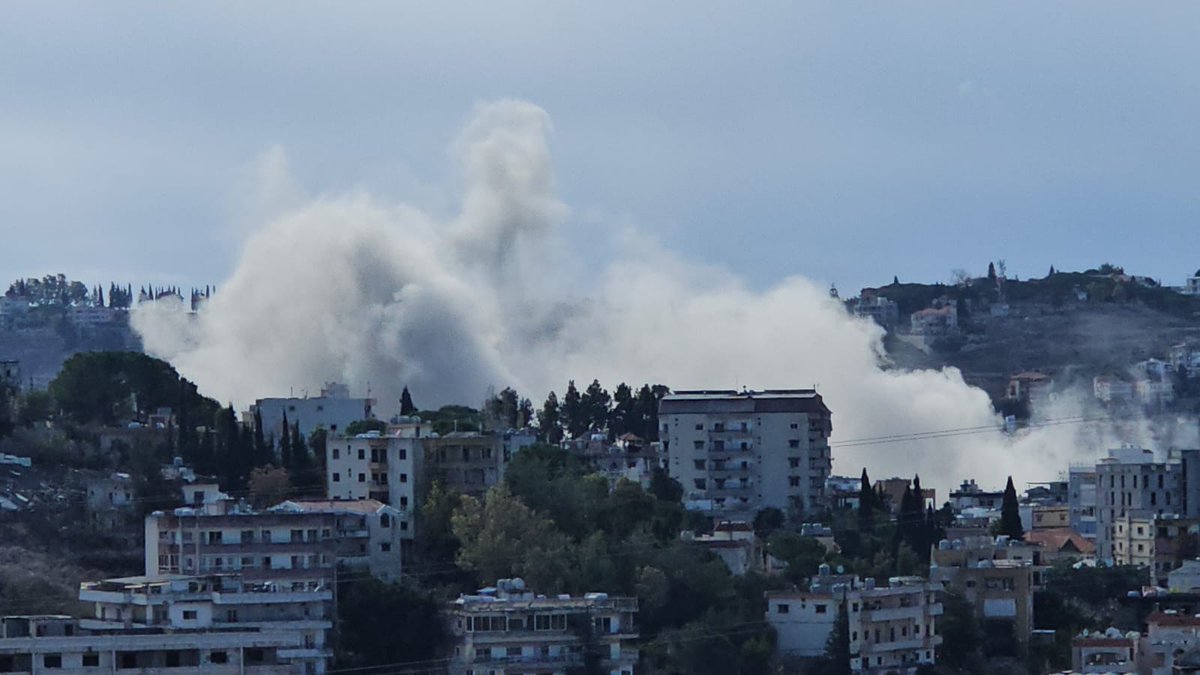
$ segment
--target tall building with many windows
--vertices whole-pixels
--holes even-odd
[[[685,506],[726,518],[751,519],[761,508],[774,507],[797,517],[826,507],[825,482],[831,471],[829,439],[832,430],[831,413],[815,390],[716,391],[678,391],[663,398],[659,405],[660,437],[664,442],[669,474],[683,485]]]

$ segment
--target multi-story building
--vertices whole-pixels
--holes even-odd
[[[1099,400],[1106,403],[1124,402],[1132,399],[1134,394],[1133,384],[1117,377],[1111,376],[1096,376],[1093,380],[1094,395]]]
[[[0,673],[51,673],[69,675],[90,675],[115,672],[168,673],[175,675],[302,675],[318,672],[315,661],[292,656],[307,651],[302,633],[294,631],[244,629],[171,632],[162,628],[109,630],[93,633],[80,629],[75,619],[63,616],[18,616],[0,618]]]
[[[887,587],[876,587],[873,579],[862,581],[853,577],[831,575],[824,564],[820,574],[812,579],[809,590],[770,591],[766,593],[767,609],[765,618],[775,630],[777,637],[776,649],[779,655],[787,657],[823,657],[840,608],[844,606],[849,623],[851,664],[854,672],[867,673],[901,672],[914,673],[921,665],[936,663],[936,651],[942,640],[937,627],[942,611],[940,596],[942,585],[919,577],[899,577],[890,579]]]
[[[1069,519],[1071,529],[1088,539],[1094,540],[1096,535],[1096,473],[1094,465],[1074,465],[1069,468],[1068,479],[1068,495]]]
[[[284,417],[290,425],[298,425],[300,432],[307,438],[320,427],[332,434],[344,431],[351,422],[373,419],[375,400],[370,398],[352,398],[346,385],[337,383],[326,383],[318,397],[259,398],[243,416],[244,421],[253,419],[255,412],[261,415],[264,434],[273,435],[276,440],[282,438]]]
[[[352,569],[364,569],[376,578],[389,582],[398,580],[401,573],[404,541],[411,539],[410,512],[404,512],[374,499],[348,501],[344,500],[310,500],[301,499],[285,501],[269,510],[274,513],[289,512],[334,515],[336,523],[334,553],[336,561]]]
[[[853,313],[860,318],[869,318],[884,328],[890,331],[894,330],[899,323],[899,304],[883,296],[862,294],[859,298],[849,301],[853,306]]]
[[[974,479],[964,480],[958,490],[950,492],[950,502],[955,512],[971,509],[997,510],[1002,506],[1004,491],[988,491],[981,488]]]
[[[529,592],[521,579],[501,579],[495,588],[482,589],[475,595],[463,596],[448,604],[443,614],[453,641],[449,670],[452,675],[536,673],[544,675],[562,675],[579,670],[588,662],[598,663],[598,671],[618,675],[632,675],[638,660],[636,618],[637,598],[611,598],[603,593],[590,593],[581,597],[559,596],[550,598]]]
[[[1141,642],[1138,656],[1142,666],[1139,671],[1151,675],[1170,675],[1181,670],[1175,670],[1179,656],[1200,646],[1200,617],[1189,614],[1182,614],[1172,610],[1152,612],[1146,619],[1147,631]]]
[[[1136,448],[1122,448],[1113,450],[1096,465],[1097,555],[1099,560],[1110,561],[1114,559],[1114,542],[1117,520],[1128,515],[1150,516],[1176,513],[1183,506],[1180,491],[1181,468],[1178,463],[1156,462],[1152,451]]]
[[[658,408],[669,474],[683,485],[685,506],[732,519],[750,519],[763,507],[776,507],[796,518],[826,508],[825,481],[831,472],[830,435],[832,431],[831,413],[815,390],[729,391],[682,391],[663,397]]]
[[[399,545],[402,514],[371,500],[359,507],[332,507],[317,503],[311,507],[301,501],[258,512],[223,496],[211,485],[185,487],[185,500],[194,505],[148,515],[145,522],[145,571],[147,575],[237,573],[248,581],[286,582],[298,590],[327,586],[334,578],[337,561],[364,566],[388,580],[399,576],[402,554]]]
[[[251,582],[238,575],[216,575],[194,576],[162,575],[111,579],[81,584],[79,600],[91,609],[91,618],[79,620],[80,629],[96,635],[122,635],[131,631],[152,632],[251,631],[289,633],[300,637],[296,643],[278,651],[278,657],[304,666],[304,673],[323,673],[332,654],[329,644],[333,612],[333,585],[313,589],[297,590],[287,583]],[[214,661],[210,652],[208,663],[222,663],[220,657]]]
[[[89,526],[96,531],[112,532],[122,530],[134,520],[135,511],[133,498],[134,488],[132,477],[126,473],[114,473],[92,478],[86,481],[86,507]]]
[[[1000,621],[1011,622],[1015,637],[1022,643],[1028,643],[1034,627],[1033,598],[1039,553],[1036,547],[998,537],[995,541],[985,537],[951,541],[942,540],[932,553],[930,579],[962,594],[971,602],[979,621]]]
[[[1092,673],[1105,674],[1134,673],[1138,672],[1138,649],[1141,637],[1136,633],[1123,634],[1113,628],[1105,633],[1077,636],[1072,641],[1072,668],[1070,672],[1086,674]]]
[[[1179,509],[1180,514],[1188,518],[1200,518],[1200,449],[1182,449],[1175,452],[1180,465],[1180,493],[1182,504]]]
[[[1200,533],[1200,519],[1179,517],[1173,514],[1159,515],[1142,511],[1126,513],[1116,519],[1113,541],[1113,562],[1120,565],[1131,565],[1145,568],[1150,573],[1149,582],[1159,586],[1167,586],[1169,573],[1177,567],[1183,556],[1180,545],[1190,541],[1193,549]]]

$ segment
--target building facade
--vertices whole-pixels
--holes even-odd
[[[317,428],[322,428],[332,435],[344,431],[351,422],[373,419],[375,400],[370,398],[351,398],[347,386],[337,383],[326,383],[318,397],[295,397],[258,399],[243,416],[244,421],[252,419],[256,413],[261,415],[264,435],[273,435],[277,442],[282,436],[285,416],[289,425],[298,425],[300,431],[307,439]]]
[[[590,593],[580,597],[560,596],[549,598],[526,590],[522,579],[501,579],[495,588],[482,589],[475,595],[463,596],[447,605],[443,615],[454,644],[448,670],[452,675],[537,673],[541,675],[563,675],[581,670],[587,662],[596,664],[596,671],[616,675],[632,675],[639,658],[636,624],[637,598],[611,598],[603,593]]]
[[[826,508],[825,482],[832,470],[829,438],[832,431],[831,413],[815,390],[730,391],[681,391],[664,397],[659,403],[659,418],[669,474],[683,485],[685,506],[731,519],[752,519],[757,510],[774,506],[796,518]]]
[[[862,581],[854,577],[828,575],[828,566],[823,566],[821,574],[813,578],[809,590],[771,591],[766,593],[767,609],[765,618],[776,631],[778,655],[786,657],[822,657],[840,610],[844,604],[849,624],[851,665],[854,672],[865,673],[901,672],[912,673],[923,665],[936,663],[936,651],[942,640],[937,627],[942,611],[940,596],[943,585],[916,577],[891,578],[887,587],[876,587],[873,579]]]
[[[1151,450],[1133,448],[1112,449],[1096,466],[1097,559],[1105,561],[1114,561],[1114,545],[1117,520],[1129,516],[1149,517],[1176,513],[1181,506],[1181,472],[1179,463],[1156,462]]]

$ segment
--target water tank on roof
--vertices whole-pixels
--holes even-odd
[[[512,590],[521,591],[525,590],[526,585],[523,579],[519,577],[515,577],[510,580]]]
[[[943,539],[938,542],[938,551],[949,551],[953,550],[953,543],[949,540]]]

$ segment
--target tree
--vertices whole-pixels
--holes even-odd
[[[589,426],[589,420],[588,413],[583,404],[582,397],[575,385],[574,381],[570,380],[559,411],[569,439],[577,438],[585,434]]]
[[[989,262],[987,272],[987,278],[989,282],[995,282],[997,277],[995,265],[993,262]]]
[[[632,389],[626,384],[622,382],[616,388],[613,393],[613,400],[614,404],[608,419],[608,427],[611,440],[630,432],[637,434],[634,427],[640,427],[639,420],[635,420],[635,399]]]
[[[375,419],[367,419],[352,422],[348,424],[344,432],[346,436],[352,436],[373,431],[382,433],[386,431],[387,427],[387,423],[381,420]]]
[[[1049,271],[1047,275],[1047,278],[1053,277],[1056,273],[1055,267],[1052,264],[1049,269]]]
[[[876,509],[876,494],[872,488],[865,466],[860,477],[860,488],[858,502],[858,527],[860,532],[864,534],[870,534],[874,532],[874,513]]]
[[[1003,496],[1002,503],[999,534],[1006,535],[1013,540],[1023,540],[1024,532],[1020,517],[1018,499],[1011,476],[1009,476]]]
[[[444,622],[439,617],[440,603],[427,592],[394,583],[385,583],[368,574],[345,574],[339,582],[337,610],[339,622],[338,664],[354,669],[431,660],[439,656],[448,640]]]
[[[943,615],[938,623],[943,639],[938,656],[938,663],[960,671],[979,672],[982,665],[980,648],[983,638],[983,634],[976,617],[974,606],[966,597],[957,591],[948,591],[942,595]]]
[[[600,430],[607,427],[611,397],[595,378],[581,397],[581,404],[587,419],[588,428],[594,430]]]
[[[400,414],[403,416],[409,416],[413,415],[418,411],[412,399],[411,395],[407,386],[405,386],[402,391],[400,403]]]
[[[257,508],[265,508],[279,503],[287,499],[291,491],[291,485],[289,473],[286,469],[267,466],[253,469],[250,473],[248,484],[248,495],[253,506]]]
[[[898,286],[899,285],[898,276],[894,276],[893,280],[892,285]]]
[[[852,671],[851,658],[851,645],[848,613],[845,600],[843,598],[838,604],[838,611],[834,626],[827,641],[825,654],[820,672],[824,675],[851,675]]]
[[[563,431],[560,419],[560,407],[555,392],[551,390],[542,408],[538,413],[538,437],[540,441],[556,445],[562,441]]]
[[[461,567],[478,572],[482,581],[490,584],[501,578],[521,576],[542,593],[559,593],[566,587],[572,570],[564,554],[567,548],[567,539],[556,530],[552,521],[532,511],[510,492],[506,484],[502,482],[491,488],[482,503],[471,496],[463,496],[452,517],[452,531],[462,544],[456,559]]]
[[[767,539],[774,532],[782,528],[785,523],[785,515],[782,510],[775,507],[766,507],[758,511],[755,516],[753,521],[753,525],[756,535],[761,539]]]

